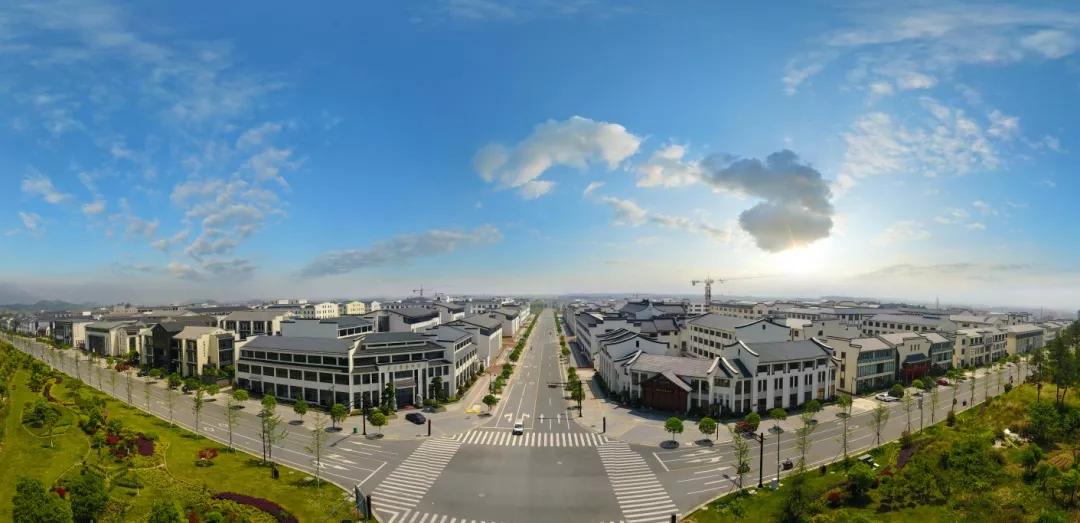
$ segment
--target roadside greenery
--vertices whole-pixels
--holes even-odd
[[[1077,353],[1077,327],[1075,323],[1060,338],[1067,350],[1052,342],[1041,355],[1027,364],[1037,378],[1011,388],[999,387],[1003,394],[961,413],[950,410],[946,422],[914,433],[906,431],[900,439],[869,451],[876,466],[840,461],[822,469],[788,476],[778,491],[760,491],[754,496],[735,494],[716,500],[686,520],[702,523],[726,521],[794,521],[839,522],[885,521],[904,522],[943,521],[996,521],[1057,522],[1080,521],[1080,393],[1080,357]],[[887,422],[887,410],[871,412],[873,436],[878,437],[878,425]],[[991,373],[986,381],[996,384],[997,376]],[[937,404],[935,397],[931,388],[930,403]]]

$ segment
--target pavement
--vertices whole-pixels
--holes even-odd
[[[476,522],[619,521],[637,523],[669,521],[739,487],[734,470],[735,453],[731,435],[721,428],[719,438],[707,442],[689,423],[674,449],[659,446],[670,437],[661,428],[668,414],[626,409],[599,398],[595,386],[589,390],[579,415],[561,387],[567,365],[577,365],[583,379],[592,373],[577,356],[563,361],[551,311],[543,311],[500,401],[490,416],[475,412],[469,399],[486,392],[486,384],[480,379],[459,403],[432,415],[432,437],[427,437],[427,427],[411,425],[400,417],[391,423],[382,439],[371,439],[351,432],[361,419],[351,418],[329,439],[333,451],[323,463],[323,476],[349,491],[356,484],[371,498],[381,522]],[[799,459],[793,433],[802,424],[796,415],[780,423],[780,434],[769,431],[773,421],[762,421],[763,444],[748,437],[751,471],[743,477],[743,486],[754,487],[756,477],[767,487],[783,459]],[[971,407],[972,391],[977,404],[1000,392],[996,374],[981,369],[975,378],[951,387],[939,387],[938,409],[932,409],[927,395],[921,409],[912,409],[911,429],[944,420],[954,397],[958,412]],[[842,426],[834,405],[818,413],[806,460],[810,468],[840,459]],[[849,455],[856,456],[879,444],[870,413],[880,402],[871,398],[856,398],[849,424]],[[311,437],[306,425],[288,424],[286,440],[274,448],[274,460],[310,473],[313,461],[304,449]],[[253,401],[244,407],[233,440],[242,450],[259,455],[257,403]],[[204,436],[226,442],[223,397],[206,405],[200,423]],[[880,433],[881,444],[898,438],[910,422],[901,402],[886,403],[890,414]],[[16,347],[49,362],[48,352],[60,353],[59,369],[76,376],[72,351],[53,351],[36,342],[15,338]],[[177,394],[172,415],[177,423],[191,430],[193,424],[190,396]],[[164,383],[151,383],[151,414],[169,420]],[[123,400],[125,389],[122,376],[113,392],[108,378],[100,380],[107,392]],[[100,382],[83,361],[77,374],[92,387]],[[134,404],[145,410],[141,386],[135,385]],[[512,425],[519,420],[525,425],[525,435],[511,435]],[[287,405],[277,410],[288,421],[295,417]],[[1010,366],[1004,383],[1018,370]]]

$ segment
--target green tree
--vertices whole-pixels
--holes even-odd
[[[930,390],[931,416],[931,424],[935,423],[936,412],[938,407],[939,401],[940,400],[938,386],[935,384]]]
[[[734,459],[736,473],[738,477],[738,487],[741,491],[745,474],[750,471],[750,448],[748,443],[743,435],[738,433],[735,429],[729,426],[728,429],[730,433],[734,452]]]
[[[1035,381],[1037,392],[1036,402],[1041,401],[1041,393],[1042,383],[1045,379],[1044,368],[1046,361],[1045,350],[1042,348],[1037,348],[1032,351],[1031,358],[1031,364],[1032,370],[1031,379]]]
[[[756,432],[760,424],[761,419],[760,415],[755,412],[751,412],[744,417],[744,420],[748,427],[750,432]]]
[[[577,402],[577,408],[579,413],[579,417],[583,416],[582,409],[582,403],[585,397],[583,385],[581,381],[575,381],[572,389],[570,395],[570,399]]]
[[[246,390],[238,388],[234,390],[232,396],[238,406],[238,408],[242,407],[242,403],[247,401],[250,398],[249,394]]]
[[[902,400],[902,406],[906,414],[906,430],[910,435],[911,431],[911,413],[915,403],[914,399],[911,395],[905,394]]]
[[[368,422],[373,426],[380,429],[378,434],[381,434],[381,427],[387,423],[387,418],[381,411],[375,410],[370,416]]]
[[[133,384],[132,377],[130,371],[125,371],[124,375],[125,377],[125,390],[127,402],[129,406],[133,405]]]
[[[888,408],[883,404],[879,404],[872,411],[871,421],[875,431],[876,439],[876,446],[881,446],[881,432],[883,427],[887,422],[890,414]]]
[[[841,437],[842,450],[844,466],[847,467],[849,462],[849,449],[850,429],[849,424],[851,417],[851,411],[853,403],[852,397],[847,394],[839,394],[837,398],[837,404],[840,408],[836,415],[841,419],[842,428]]]
[[[260,414],[260,438],[262,442],[264,463],[272,463],[272,456],[273,446],[283,441],[287,434],[280,417],[276,412],[277,402],[274,396],[269,394],[264,396],[261,402],[262,406]]]
[[[911,386],[918,389],[922,390],[926,388],[926,385],[922,379],[917,378],[912,381]]]
[[[183,379],[179,373],[174,372],[169,374],[167,378],[167,386],[171,389],[175,389],[183,383]]]
[[[312,464],[316,486],[320,485],[323,452],[325,448],[326,432],[326,416],[320,412],[316,412],[314,416],[314,426],[311,432],[312,439],[310,445],[305,449],[312,455]]]
[[[498,401],[495,395],[491,394],[487,394],[482,401],[488,408],[489,415]]]
[[[1077,497],[1080,492],[1080,470],[1074,468],[1064,473],[1061,478],[1060,489],[1063,497],[1068,498],[1068,503],[1071,507],[1076,504]]]
[[[302,398],[297,399],[293,405],[293,411],[299,418],[300,423],[303,424],[303,420],[309,409],[307,402]]]
[[[217,395],[220,391],[220,386],[215,382],[205,385],[204,388],[207,395],[212,397]]]
[[[387,382],[381,394],[381,407],[384,411],[389,412],[396,410],[396,391],[393,382]]]
[[[143,381],[143,397],[146,410],[149,414],[151,407],[151,393],[150,382],[151,378],[148,374]]]
[[[811,500],[806,483],[806,475],[802,473],[791,475],[787,486],[787,490],[783,493],[783,498],[781,520],[787,522],[800,522],[805,521]]]
[[[848,483],[852,496],[856,498],[860,498],[866,495],[870,488],[872,488],[875,482],[875,476],[870,467],[863,463],[857,463],[849,470],[847,475]]]
[[[153,503],[147,522],[150,523],[181,523],[182,520],[181,515],[176,505],[172,500],[166,499],[158,499]]]
[[[890,395],[896,398],[902,398],[905,394],[905,390],[903,386],[899,383],[894,383],[889,391],[889,395]]]
[[[98,520],[106,507],[109,499],[102,476],[92,470],[84,468],[79,475],[70,485],[69,492],[72,514],[76,522],[89,522]]]
[[[770,410],[768,414],[774,421],[774,425],[772,430],[774,433],[778,433],[783,432],[778,423],[787,419],[787,412],[785,409],[777,407]]]
[[[671,441],[675,441],[675,435],[683,432],[684,428],[682,420],[677,417],[669,417],[665,422],[664,427],[666,432],[672,434],[672,438]]]
[[[225,411],[225,418],[228,434],[228,447],[230,451],[234,450],[233,441],[233,436],[236,425],[239,419],[239,405],[241,401],[238,398],[241,392],[246,397],[247,393],[241,389],[237,389],[234,393],[228,396]]]
[[[334,428],[337,429],[336,424],[344,421],[348,414],[348,410],[345,405],[338,403],[334,403],[331,407],[329,412]]]
[[[74,520],[70,505],[56,495],[48,492],[39,480],[27,477],[17,477],[15,484],[15,492],[11,500],[12,518],[15,523],[69,523]]]
[[[716,421],[711,418],[706,416],[700,419],[697,425],[700,432],[702,433],[706,440],[710,440],[710,436],[717,430],[717,425]]]
[[[1043,451],[1037,444],[1028,444],[1020,453],[1019,457],[1021,465],[1024,467],[1026,475],[1030,477],[1033,473],[1037,465],[1039,464],[1043,457]]]
[[[445,401],[444,383],[441,376],[436,376],[431,380],[429,397],[437,403]]]
[[[200,416],[205,404],[205,389],[201,386],[194,389],[195,392],[193,397],[192,408],[195,420],[195,424],[194,428],[197,436],[201,434],[200,429]]]

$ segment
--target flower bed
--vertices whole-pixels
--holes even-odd
[[[221,499],[233,501],[241,504],[257,508],[277,518],[280,523],[299,523],[296,517],[287,512],[284,508],[272,501],[242,494],[229,492],[223,492],[213,495],[214,499]]]
[[[144,435],[140,434],[135,438],[134,442],[140,456],[152,456],[154,452],[154,441],[147,439]]]

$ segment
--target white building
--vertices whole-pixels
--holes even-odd
[[[209,327],[187,326],[173,337],[177,345],[179,361],[179,370],[182,376],[201,376],[207,367],[213,367],[218,369],[235,364],[234,335],[226,330],[216,327]]]
[[[1022,355],[1027,354],[1034,350],[1044,346],[1044,331],[1041,327],[1031,324],[1023,324],[1019,325],[1013,325],[1006,328],[1006,350],[1009,355]]]
[[[345,306],[345,314],[350,315],[361,315],[367,313],[368,311],[367,305],[361,301],[350,301]]]
[[[315,305],[315,318],[322,319],[335,318],[346,314],[346,309],[344,304],[333,302],[323,302]]]
[[[237,340],[244,340],[250,336],[267,335],[280,335],[280,322],[290,317],[291,309],[261,309],[255,310],[236,311],[227,315],[220,323],[220,327],[236,335]]]
[[[622,365],[639,353],[667,355],[677,356],[677,347],[674,355],[668,343],[658,342],[644,337],[637,333],[624,329],[619,329],[614,331],[602,334],[598,338],[597,343],[599,347],[596,363],[597,372],[603,380],[610,392],[621,398],[628,399],[630,395],[630,383],[627,369]]]
[[[364,317],[374,322],[376,332],[414,332],[436,326],[440,324],[440,316],[438,311],[432,308],[415,307],[390,309],[384,308],[377,311],[365,313]]]
[[[472,334],[474,343],[477,347],[477,357],[484,369],[490,366],[494,357],[498,354],[501,347],[502,337],[502,321],[484,314],[476,314],[453,321],[447,324],[466,330]]]
[[[711,359],[720,356],[723,348],[737,341],[752,342],[771,342],[790,341],[792,337],[791,329],[784,325],[765,319],[750,320],[743,318],[712,313],[687,320],[684,335],[687,352],[692,356]]]

